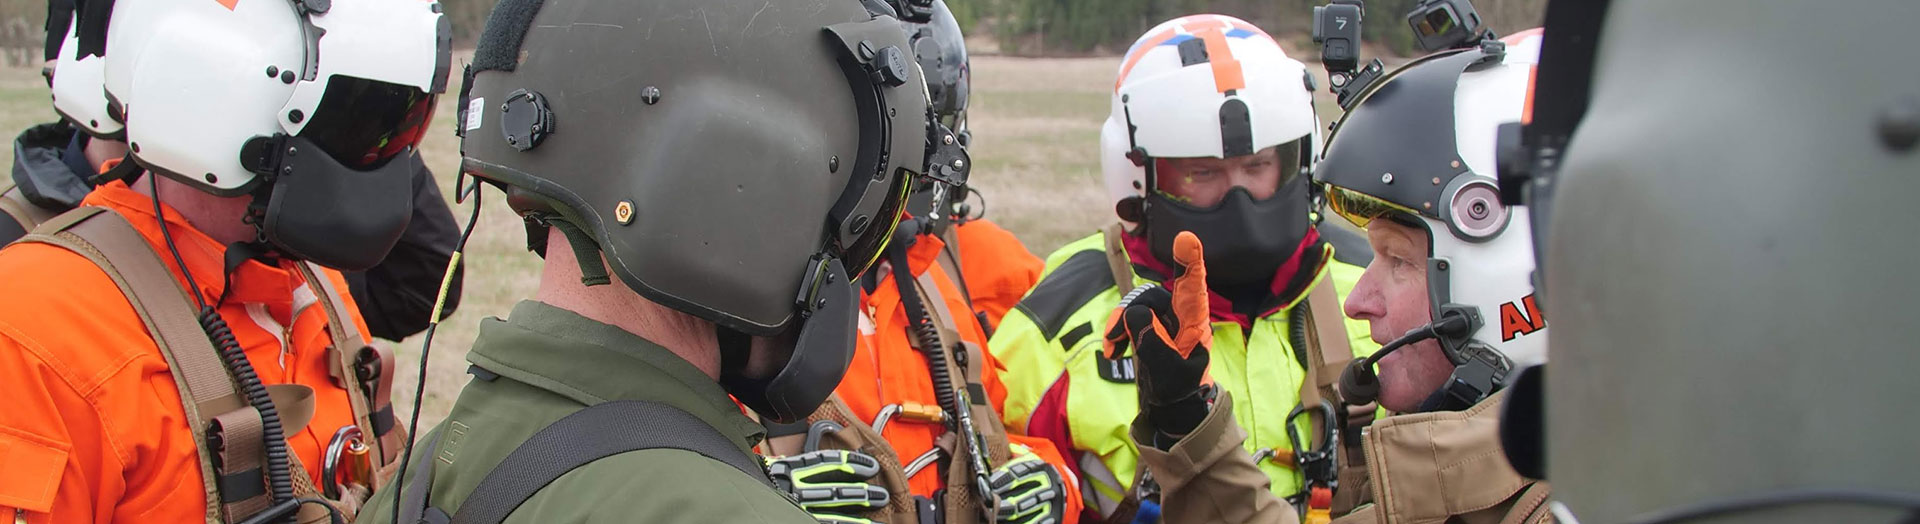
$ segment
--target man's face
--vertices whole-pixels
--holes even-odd
[[[1209,208],[1219,203],[1233,187],[1245,187],[1255,200],[1264,200],[1272,196],[1284,181],[1284,174],[1295,170],[1283,169],[1278,150],[1280,146],[1274,146],[1252,154],[1225,158],[1196,157],[1159,159],[1156,174],[1158,190],[1175,199],[1197,208]]]
[[[1371,338],[1377,343],[1384,344],[1432,321],[1427,283],[1426,262],[1429,256],[1429,232],[1390,220],[1378,219],[1370,222],[1366,230],[1375,256],[1345,302],[1344,311],[1349,317],[1369,321]],[[1399,412],[1412,412],[1451,375],[1453,367],[1435,340],[1426,340],[1398,350],[1379,361],[1380,403],[1388,409]]]

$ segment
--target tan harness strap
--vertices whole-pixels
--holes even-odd
[[[949,384],[936,384],[935,387],[948,387],[966,395],[968,405],[961,408],[970,410],[974,428],[985,441],[988,466],[1006,463],[1011,453],[1004,427],[991,405],[983,386],[980,368],[985,365],[985,356],[979,345],[966,341],[959,335],[954,318],[936,281],[923,272],[915,281],[915,285],[931,313],[928,319],[935,324],[943,350],[939,352],[949,369],[961,369],[962,373],[951,374]],[[952,451],[955,458],[947,470],[945,514],[949,523],[974,522],[979,518],[978,504],[992,494],[973,494],[971,464],[966,446],[956,445]],[[952,350],[957,345],[967,352],[968,365],[961,367]]]
[[[1122,294],[1129,292],[1133,286],[1134,278],[1131,262],[1127,255],[1123,242],[1124,229],[1123,224],[1116,222],[1104,228],[1105,251],[1110,270],[1116,286]]]
[[[24,231],[33,231],[37,225],[53,218],[56,214],[33,204],[25,199],[24,194],[9,181],[4,186],[0,186],[0,212],[10,216],[14,222],[18,223]]]
[[[63,248],[89,259],[114,281],[145,325],[166,360],[180,395],[200,459],[208,523],[237,522],[265,507],[270,499],[262,469],[264,446],[259,413],[243,400],[211,340],[201,327],[189,297],[148,242],[122,216],[105,208],[88,206],[71,211],[46,222],[19,242],[38,242]],[[222,479],[233,479],[231,489],[251,489],[251,479],[259,479],[258,494],[223,504]],[[284,406],[283,419],[306,420],[312,415],[298,413],[298,406]],[[223,449],[209,449],[208,432],[219,434]],[[216,456],[224,458],[217,470],[213,465]]]
[[[378,452],[371,455],[376,461],[373,469],[378,470],[398,460],[405,442],[405,431],[396,424],[390,401],[393,375],[396,371],[394,355],[391,350],[369,344],[352,323],[354,312],[344,308],[346,302],[332,280],[310,262],[296,265],[303,279],[314,289],[324,310],[332,343],[328,349],[329,372],[335,383],[347,391],[355,422],[363,436],[375,436],[367,441]],[[370,479],[374,489],[384,487],[387,478]]]
[[[1331,273],[1327,271],[1309,292],[1305,305],[1304,319],[1309,325],[1304,348],[1307,365],[1299,396],[1301,405],[1311,409],[1317,408],[1323,401],[1332,402],[1337,408],[1341,403],[1333,385],[1353,357]],[[1315,421],[1314,445],[1319,446],[1324,439],[1322,422]]]
[[[956,229],[958,224],[949,226],[939,235],[943,243],[943,247],[936,261],[954,282],[961,293],[964,301],[972,308],[971,293],[962,270],[964,266],[961,263]]]

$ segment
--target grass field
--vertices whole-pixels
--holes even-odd
[[[1098,155],[1099,129],[1107,114],[1117,58],[1043,59],[973,58],[973,93],[970,123],[974,142],[970,152],[976,164],[971,177],[985,201],[986,216],[1017,234],[1030,250],[1041,256],[1104,225],[1113,216],[1101,181]],[[464,358],[482,318],[506,315],[514,303],[534,294],[541,260],[525,250],[524,229],[499,192],[487,188],[479,223],[468,247],[465,292],[457,313],[443,323],[434,340],[421,424],[423,430],[443,418],[467,378]],[[32,124],[54,120],[44,84],[34,69],[0,69],[0,129],[12,134]],[[455,99],[443,96],[433,131],[421,147],[445,194],[451,199],[458,157],[458,141],[452,134]],[[401,373],[394,390],[397,407],[412,408],[422,336],[399,342]],[[1320,102],[1322,119],[1329,122],[1338,112],[1330,100]],[[455,205],[455,213],[464,224],[471,211],[469,206]],[[0,158],[11,166],[11,147]]]

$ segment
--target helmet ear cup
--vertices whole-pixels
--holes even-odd
[[[1454,191],[1449,199],[1448,214],[1448,223],[1454,234],[1469,241],[1485,241],[1501,233],[1508,222],[1510,211],[1500,198],[1500,192],[1491,182],[1477,177]]]

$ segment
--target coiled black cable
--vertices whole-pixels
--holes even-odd
[[[162,236],[177,266],[188,282],[188,293],[201,308],[197,319],[220,355],[223,362],[238,383],[247,401],[261,416],[263,441],[267,457],[266,465],[271,508],[293,499],[290,459],[281,419],[263,384],[247,359],[230,328],[216,310],[217,304],[208,305],[201,295],[202,291],[192,275],[170,233],[161,204],[156,175],[146,172],[155,216]]]
[[[238,383],[247,402],[259,412],[262,424],[262,437],[266,445],[266,468],[271,502],[275,505],[293,499],[290,459],[281,418],[264,385],[251,365],[226,322],[213,307],[205,307],[200,313],[198,320],[218,350],[221,358]]]
[[[925,304],[913,286],[913,280],[906,255],[906,246],[897,237],[889,254],[894,280],[910,325],[909,331],[927,358],[937,400],[941,407],[956,413],[962,408],[950,386],[951,372],[947,365],[939,339],[937,328],[930,322]]]

